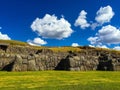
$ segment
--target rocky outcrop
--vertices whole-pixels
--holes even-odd
[[[8,46],[7,49],[1,49],[0,54],[0,70],[7,71],[34,71],[51,70],[60,70],[77,71],[95,70],[109,71],[113,71],[115,70],[120,71],[120,54],[112,52],[111,52],[108,50],[96,50],[95,48],[83,47],[80,52],[71,52],[73,51],[65,52],[53,52],[52,50],[45,48],[47,49],[34,49],[29,47],[17,46],[12,47]]]

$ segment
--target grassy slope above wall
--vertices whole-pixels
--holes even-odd
[[[0,40],[0,43],[4,44],[17,45],[26,46],[29,45],[25,42],[18,41],[12,40]]]
[[[97,48],[85,46],[73,47],[69,46],[57,47],[52,47],[38,46],[32,46],[25,42],[18,41],[14,40],[0,40],[0,44],[6,44],[14,46],[14,45],[17,46],[15,45],[20,46],[25,46],[36,49],[46,49],[44,48],[52,50],[54,52],[66,52],[70,51],[77,52],[81,52],[81,51],[93,49],[97,51],[105,51],[114,53],[119,54],[120,54],[120,51],[113,50],[111,49],[101,48]]]

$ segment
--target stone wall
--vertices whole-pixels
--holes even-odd
[[[108,51],[97,51],[94,49],[83,49],[83,51],[79,52],[54,52],[48,49],[42,49],[38,50],[29,48],[21,47],[9,47],[6,52],[2,51],[0,53],[0,70],[7,71],[34,71],[51,70],[60,70],[77,71],[95,70],[109,71],[113,71],[115,70],[120,71],[120,55],[113,53],[112,53]]]

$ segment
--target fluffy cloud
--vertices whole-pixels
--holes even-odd
[[[76,47],[80,45],[77,43],[71,43],[73,44],[70,46]]]
[[[112,49],[119,50],[120,50],[120,46],[116,46]]]
[[[109,48],[105,45],[88,45],[91,47],[95,47],[104,48]]]
[[[42,19],[38,18],[36,18],[33,22],[31,26],[32,30],[38,33],[38,35],[39,35],[45,38],[60,39],[66,38],[70,36],[72,34],[73,30],[71,29],[71,25],[68,21],[63,18],[65,17],[63,17],[59,19],[54,15],[52,15],[46,14]]]
[[[6,34],[2,34],[0,31],[0,39],[5,40],[11,40],[11,38]]]
[[[97,37],[90,37],[86,40],[91,41],[89,42],[93,45],[96,44],[96,43],[99,39],[99,37],[95,36]]]
[[[96,47],[93,45],[89,45],[89,47]]]
[[[76,20],[74,25],[76,26],[80,26],[82,30],[83,29],[84,29],[90,26],[91,25],[87,22],[86,18],[87,12],[86,12],[83,10],[82,10],[79,15],[77,19],[78,20]]]
[[[47,44],[48,43],[40,38],[34,38],[34,40],[27,40],[28,44],[35,46],[39,46]]]
[[[103,24],[109,22],[110,22],[110,21],[114,15],[114,13],[111,6],[107,5],[109,6],[103,7],[102,7],[98,10],[96,14],[97,16],[96,15],[95,19],[99,24]]]
[[[90,26],[92,30],[95,30],[96,27],[101,26],[101,25],[95,22],[95,23],[92,22]]]
[[[96,17],[95,18],[96,22],[92,22],[92,20],[89,24],[86,19],[87,17],[86,18],[87,12],[83,10],[82,10],[79,15],[77,19],[78,20],[76,20],[74,25],[76,26],[80,26],[81,29],[84,29],[88,27],[91,27],[93,31],[96,27],[101,26],[102,26],[102,24],[110,22],[113,17],[115,14],[112,9],[112,7],[108,5],[109,6],[101,7],[96,13]]]
[[[104,48],[109,48],[105,45],[98,45],[95,47]]]
[[[109,25],[108,25],[104,27],[100,30],[99,31],[98,33],[101,40],[103,42],[110,44],[116,44],[120,43],[120,30],[113,26]]]
[[[102,44],[100,43],[107,44],[119,44],[120,42],[120,29],[117,29],[116,27],[109,25],[103,27],[101,27],[103,28],[99,30],[95,37],[90,37],[89,36],[88,41],[90,41],[91,44]]]

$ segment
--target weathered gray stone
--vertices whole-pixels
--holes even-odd
[[[68,53],[69,52],[60,53],[62,52],[54,52],[48,49],[41,49],[39,50],[28,47],[16,46],[12,47],[8,47],[6,52],[0,51],[0,70],[13,71],[33,71],[50,70],[67,70],[74,71],[97,70],[115,70],[120,71],[120,55],[115,53],[108,52],[103,50],[102,51],[98,51],[94,50],[94,48],[85,47],[80,51],[82,52],[72,52],[72,51]]]
[[[28,71],[37,71],[38,69],[36,65],[36,64],[35,60],[29,60],[28,63]]]
[[[28,62],[28,60],[27,59],[23,59],[22,62],[22,64],[27,64]]]

